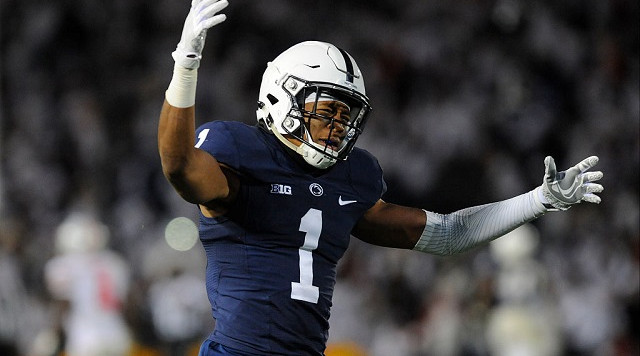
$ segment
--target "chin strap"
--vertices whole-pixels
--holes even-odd
[[[325,154],[311,147],[307,144],[301,144],[300,149],[304,152],[303,157],[307,163],[317,168],[321,169],[325,169],[330,167],[338,161],[336,159],[329,157]],[[311,141],[311,144],[322,150],[321,146]]]

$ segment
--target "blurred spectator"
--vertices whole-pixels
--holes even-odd
[[[527,223],[501,238],[491,242],[490,247],[493,257],[498,263],[496,294],[498,302],[489,315],[487,325],[487,343],[490,354],[497,356],[553,356],[561,354],[562,346],[561,320],[557,315],[556,301],[550,299],[551,289],[548,273],[544,266],[537,261],[535,256],[539,242],[538,232],[534,226]]]
[[[107,248],[109,236],[108,228],[90,214],[81,212],[73,212],[59,225],[55,235],[58,254],[45,264],[45,282],[53,298],[64,303],[60,315],[64,342],[62,348],[68,356],[123,356],[128,354],[131,342],[129,331],[122,314],[122,304],[128,292],[130,272],[125,260],[119,255]]]

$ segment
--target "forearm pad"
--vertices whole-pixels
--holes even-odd
[[[419,240],[413,249],[419,251],[439,255],[453,255],[467,250],[482,243],[495,239],[530,221],[542,216],[547,210],[539,200],[539,187],[530,192],[502,201],[464,209],[448,214],[440,214],[424,210],[427,216],[425,228]]]

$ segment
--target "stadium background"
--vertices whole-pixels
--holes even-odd
[[[545,345],[557,345],[557,355],[629,355],[638,353],[639,245],[639,58],[638,1],[623,0],[590,0],[534,1],[514,0],[437,2],[413,0],[299,1],[276,0],[264,1],[234,0],[226,12],[229,20],[209,32],[199,75],[197,116],[200,123],[215,118],[253,123],[260,77],[267,61],[294,43],[309,39],[325,40],[349,50],[362,68],[374,111],[358,145],[378,156],[389,187],[385,200],[445,212],[521,194],[541,183],[544,155],[553,155],[562,169],[593,153],[600,156],[599,168],[605,172],[603,202],[600,206],[576,206],[568,213],[551,213],[532,224],[538,244],[531,257],[544,280],[518,309],[546,310],[558,318],[544,319],[545,329],[558,331],[557,337],[536,335],[538,356]],[[177,268],[202,279],[200,251],[171,252],[163,248],[166,222],[179,215],[195,219],[195,209],[179,199],[162,176],[156,146],[156,122],[173,64],[170,54],[178,40],[189,1],[163,0],[63,1],[3,0],[0,4],[1,27],[0,198],[0,340],[26,351],[38,333],[50,326],[51,300],[42,282],[42,267],[54,254],[54,231],[71,210],[91,211],[111,228],[110,247],[124,256],[133,268],[132,291],[124,310],[138,343],[167,351],[172,341],[163,339],[151,321],[147,292]],[[458,256],[443,258],[404,251],[376,248],[354,241],[341,265],[331,329],[331,347],[358,345],[372,355],[488,355],[513,335],[488,337],[493,314],[510,304],[499,288],[500,264],[491,248],[482,247]],[[205,310],[201,336],[212,325]]]

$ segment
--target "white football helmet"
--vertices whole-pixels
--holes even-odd
[[[295,45],[285,51],[268,64],[264,73],[260,89],[257,113],[258,122],[262,123],[284,144],[302,156],[306,162],[316,168],[325,169],[342,160],[346,159],[361,132],[371,109],[365,90],[362,74],[353,57],[343,50],[329,43],[313,41],[306,41]],[[311,119],[324,120],[333,131],[334,123],[341,124],[346,134],[338,143],[327,142],[321,143],[315,142],[309,129],[309,123]],[[318,98],[331,98],[344,103],[349,109],[350,122],[322,115],[316,112]],[[312,111],[305,110],[305,102],[313,102],[315,97],[315,104]],[[302,145],[298,146],[287,139],[284,134],[300,141]]]
[[[56,238],[55,242],[56,248],[60,254],[84,253],[95,252],[105,248],[108,242],[110,233],[108,227],[91,214],[82,212],[71,212],[58,226],[55,233]]]

